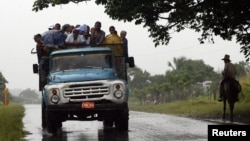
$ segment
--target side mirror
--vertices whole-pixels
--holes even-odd
[[[33,64],[33,73],[38,73],[38,64]]]
[[[135,66],[134,61],[134,57],[129,57],[128,60],[129,67],[133,68]]]

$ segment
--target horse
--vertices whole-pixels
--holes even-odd
[[[237,103],[238,99],[238,94],[241,90],[241,87],[238,81],[233,79],[232,81],[232,79],[230,80],[224,81],[222,87],[221,85],[223,92],[222,91],[223,101],[223,112],[222,119],[225,120],[226,116],[226,103],[228,103],[230,111],[230,122],[232,123],[234,120],[234,106],[236,101]]]

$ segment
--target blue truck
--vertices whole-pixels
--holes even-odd
[[[129,113],[128,102],[129,92],[127,70],[128,67],[134,67],[134,58],[130,57],[126,58],[122,44],[111,44],[95,47],[87,46],[89,47],[54,50],[48,56],[42,57],[39,63],[33,65],[33,73],[39,74],[39,89],[42,94],[42,100],[41,104],[42,114],[42,127],[50,132],[54,133],[62,127],[62,123],[69,120],[90,121],[97,120],[103,122],[104,129],[107,127],[113,127],[120,130],[127,131],[129,124]]]

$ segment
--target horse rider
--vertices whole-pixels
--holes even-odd
[[[222,60],[224,60],[225,65],[224,66],[224,70],[222,72],[222,76],[223,76],[222,80],[220,84],[220,95],[218,101],[221,101],[219,102],[223,101],[224,97],[223,96],[224,91],[223,86],[226,81],[230,81],[235,80],[236,73],[236,69],[235,65],[231,63],[230,57],[227,53]],[[238,95],[237,93],[236,100],[237,101],[239,101],[238,96]]]

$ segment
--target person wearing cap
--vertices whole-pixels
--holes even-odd
[[[54,25],[50,25],[48,28],[48,30],[53,30],[54,29]]]
[[[86,24],[82,24],[84,25],[79,25],[78,29],[80,30],[80,35],[84,36],[86,40],[85,45],[86,46],[88,46],[90,43],[91,38],[90,31],[90,27]]]
[[[227,53],[222,59],[224,62],[225,63],[223,72],[222,73],[222,77],[223,75],[222,80],[220,86],[220,95],[218,101],[222,101],[223,99],[223,92],[224,94],[223,88],[222,90],[225,81],[235,80],[236,73],[236,69],[235,65],[231,63],[230,57]],[[237,102],[238,100],[238,96],[236,100]]]

